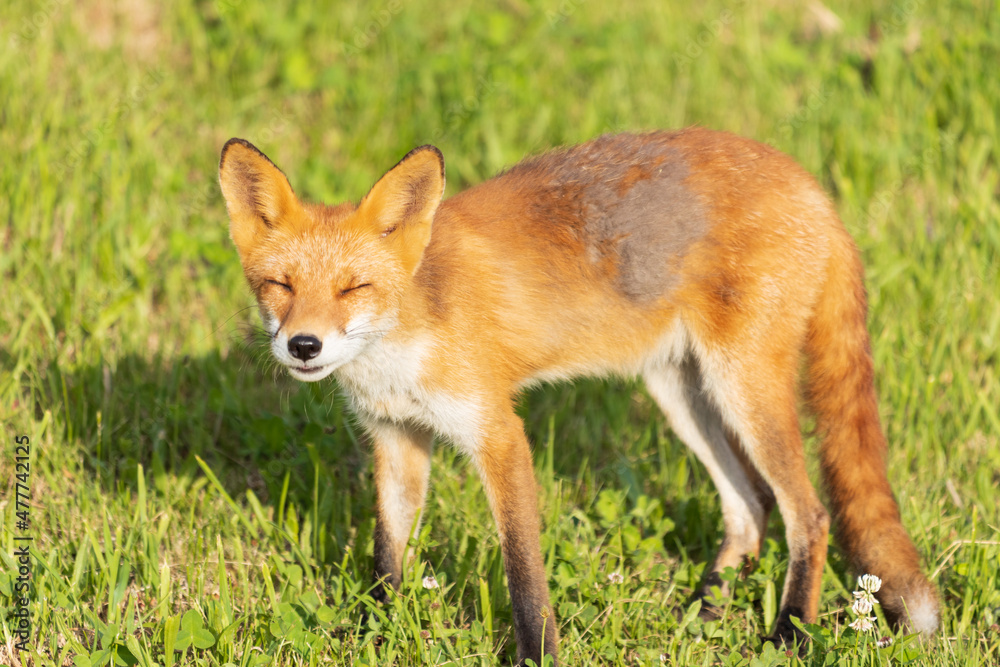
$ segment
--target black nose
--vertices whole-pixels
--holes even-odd
[[[296,335],[291,338],[288,343],[288,348],[289,352],[293,357],[302,361],[307,361],[319,355],[322,347],[321,341],[315,337],[310,335]]]

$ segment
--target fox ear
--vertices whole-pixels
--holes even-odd
[[[242,256],[268,231],[280,224],[282,219],[299,207],[299,203],[285,175],[258,149],[244,139],[232,138],[223,147],[220,162],[220,184],[230,218],[230,235]]]
[[[411,271],[415,271],[425,247],[429,241],[433,218],[443,196],[445,181],[443,156],[435,146],[425,145],[412,150],[377,182],[359,204],[358,213],[377,234],[398,247]]]

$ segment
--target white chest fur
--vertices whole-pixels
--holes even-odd
[[[424,426],[449,439],[458,447],[467,451],[474,450],[479,439],[479,406],[474,396],[455,396],[443,392],[427,390],[421,380],[425,362],[432,352],[432,342],[425,338],[400,343],[383,339],[374,343],[356,358],[335,372],[338,381],[349,397],[352,408],[363,421],[371,419],[401,423],[414,423]]]

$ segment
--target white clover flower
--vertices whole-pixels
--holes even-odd
[[[874,626],[871,617],[866,616],[862,616],[849,624],[849,627],[858,632],[869,632],[873,630]]]
[[[856,599],[852,607],[853,612],[858,616],[868,616],[873,609],[872,601],[863,597],[862,598]]]
[[[854,599],[865,599],[870,601],[874,604],[878,603],[874,596],[870,592],[862,590],[857,590],[852,592]]]
[[[879,591],[881,587],[882,581],[880,578],[874,575],[864,574],[858,578],[858,588],[872,594]]]
[[[428,590],[435,589],[439,589],[439,584],[434,576],[425,576],[422,581],[423,588]]]
[[[615,571],[607,575],[607,579],[609,583],[614,584],[619,584],[623,583],[624,579],[620,571]]]
[[[893,637],[886,636],[881,638],[875,643],[878,648],[885,648],[893,643]]]
[[[866,574],[859,577],[857,584],[859,589],[853,592],[854,603],[851,608],[852,612],[859,617],[848,626],[858,632],[872,632],[875,628],[876,619],[870,614],[878,603],[873,594],[881,588],[881,579],[873,575]]]

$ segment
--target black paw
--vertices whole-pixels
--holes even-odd
[[[764,639],[772,642],[776,645],[782,645],[787,648],[797,650],[800,656],[803,656],[811,638],[791,621],[792,615],[801,619],[801,611],[796,609],[787,609],[781,611],[772,635]]]

